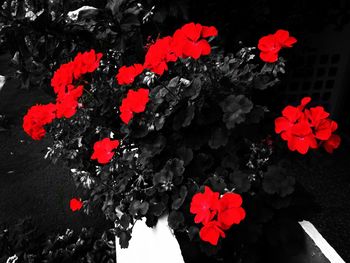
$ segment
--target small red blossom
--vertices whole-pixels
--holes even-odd
[[[297,123],[287,132],[285,137],[284,137],[288,142],[288,147],[291,151],[295,151],[295,150],[302,154],[306,154],[310,148],[316,149],[318,146],[317,142],[310,126],[306,121],[302,121]]]
[[[190,207],[190,212],[196,215],[194,219],[195,224],[201,223],[204,225],[200,231],[200,237],[203,241],[207,241],[213,245],[217,245],[219,237],[225,237],[224,230],[228,230],[233,224],[239,224],[245,217],[245,210],[241,207],[242,203],[242,199],[240,195],[235,193],[226,193],[219,199],[219,192],[214,192],[206,185],[204,193],[198,193],[193,196]]]
[[[128,90],[127,97],[122,100],[122,103],[120,107],[120,113],[121,111],[120,117],[122,121],[126,124],[128,124],[132,118],[134,113],[139,113],[144,112],[147,104],[149,100],[149,90],[147,89],[141,88],[136,91],[132,90]]]
[[[203,26],[199,24],[192,23],[188,23],[181,28],[177,30],[174,34],[173,38],[176,45],[182,49],[182,57],[191,57],[197,59],[203,55],[209,55],[211,52],[211,48],[207,40],[201,38],[203,33],[207,37],[215,34],[214,29],[209,29],[207,26],[202,34]]]
[[[335,134],[332,134],[330,138],[323,143],[323,146],[328,153],[333,153],[334,149],[336,149],[340,146],[341,140],[340,136]]]
[[[202,227],[199,233],[200,237],[203,241],[206,241],[215,246],[218,244],[219,237],[225,238],[225,236],[226,236],[224,232],[220,227],[220,223],[217,221],[210,221]]]
[[[196,214],[195,218],[194,219],[195,223],[201,223],[205,224],[212,220],[214,216],[215,216],[218,209],[219,193],[213,192],[209,187],[205,186],[205,190],[204,193],[198,193],[194,195],[191,202],[190,211],[192,214]]]
[[[277,61],[278,59],[278,54],[282,47],[283,48],[288,48],[292,47],[293,44],[297,42],[296,38],[290,36],[288,31],[284,30],[277,30],[274,34],[270,34],[261,38],[260,39],[258,43],[258,48],[261,52],[260,53],[260,58],[265,62],[269,63],[273,63]]]
[[[292,151],[297,151],[302,154],[306,154],[310,148],[314,149],[318,148],[320,144],[323,144],[327,152],[334,152],[332,151],[340,145],[340,136],[333,136],[333,132],[337,129],[338,126],[336,122],[328,118],[329,117],[329,113],[325,111],[323,107],[319,106],[308,109],[305,109],[306,105],[311,101],[312,98],[306,97],[301,100],[300,105],[296,107],[288,106],[282,111],[282,117],[275,118],[275,132],[281,135],[281,139],[288,141],[288,148]],[[332,138],[328,143],[327,141],[332,137]]]
[[[212,26],[202,26],[201,37],[206,38],[210,37],[214,37],[218,35],[218,29],[217,31],[216,27]]]
[[[54,91],[57,95],[67,92],[66,87],[71,84],[73,83],[73,75],[75,66],[74,62],[68,62],[70,63],[63,64],[56,70],[51,80],[51,85],[54,89]]]
[[[74,70],[73,74],[75,79],[78,79],[83,75],[87,73],[91,73],[93,72],[99,67],[100,61],[102,57],[102,53],[96,53],[94,49],[90,50],[90,51],[82,53],[79,52],[76,57],[75,57],[73,62],[74,64]]]
[[[78,211],[82,208],[83,204],[83,203],[80,199],[74,198],[70,200],[70,208],[73,212]]]
[[[51,103],[50,104],[44,105],[36,105],[31,107],[26,114],[23,119],[23,128],[26,133],[35,140],[40,140],[45,136],[46,132],[44,128],[45,125],[50,123],[55,119],[56,115],[56,105],[55,105]]]
[[[94,151],[91,157],[92,160],[96,160],[101,164],[107,164],[113,157],[115,153],[112,151],[115,150],[119,145],[119,141],[117,140],[110,140],[110,138],[103,138],[105,139],[95,142],[95,143],[93,147]]]
[[[125,85],[132,84],[134,81],[135,77],[142,73],[143,69],[143,65],[139,64],[134,64],[134,65],[127,67],[128,66],[123,66],[120,68],[116,77],[117,81],[119,85]]]
[[[242,199],[240,195],[235,193],[225,193],[220,200],[219,205],[218,221],[219,221],[223,229],[227,229],[229,228],[234,224],[239,224],[245,217],[245,210],[241,207],[242,203]]]
[[[83,92],[83,86],[79,86],[75,88],[71,88],[69,92],[62,94],[57,98],[56,105],[57,110],[56,115],[57,113],[57,118],[63,118],[63,117],[67,118],[71,118],[76,112],[78,105],[78,99],[82,96]]]
[[[79,79],[82,75],[87,73],[91,73],[97,69],[99,65],[100,61],[102,57],[102,53],[96,53],[93,49],[88,52],[80,53],[79,52],[73,61],[63,64],[56,70],[51,80],[51,85],[54,89],[55,93],[58,95],[63,94],[67,92],[69,87],[75,80]]]
[[[179,55],[180,55],[180,51],[179,47],[175,45],[172,37],[168,36],[163,38],[158,39],[155,43],[150,46],[146,54],[145,58],[144,67],[159,75],[163,75],[164,71],[168,70],[168,66],[167,63],[176,61]]]

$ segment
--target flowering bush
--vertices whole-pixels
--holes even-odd
[[[53,161],[62,160],[67,164],[78,187],[84,189],[84,201],[74,200],[72,210],[83,209],[87,214],[96,207],[101,208],[106,217],[116,225],[112,232],[119,237],[121,247],[127,248],[135,221],[145,217],[148,226],[155,226],[159,217],[168,213],[168,224],[174,231],[187,233],[192,242],[198,242],[205,252],[220,255],[220,247],[233,242],[236,250],[235,257],[243,257],[247,252],[247,245],[257,239],[263,224],[271,218],[276,210],[289,205],[295,182],[279,156],[273,156],[273,142],[268,134],[255,132],[268,110],[264,105],[253,104],[253,96],[257,90],[261,91],[277,83],[279,74],[284,73],[285,61],[276,54],[283,47],[291,47],[296,41],[287,31],[281,30],[260,40],[258,47],[264,54],[259,57],[270,63],[262,63],[256,56],[256,48],[244,47],[235,54],[226,54],[212,44],[219,33],[215,27],[189,23],[175,31],[174,35],[159,38],[148,47],[144,60],[130,66],[121,65],[112,77],[105,69],[110,66],[104,55],[93,50],[78,54],[72,61],[62,65],[56,70],[51,84],[57,96],[56,104],[32,107],[24,119],[24,130],[35,139],[41,139],[45,134],[44,126],[55,141],[47,154]],[[298,107],[288,106],[276,120],[275,129],[288,144],[289,149],[305,154],[309,148],[317,148],[318,139],[329,153],[339,145],[339,137],[332,134],[337,125],[328,118],[328,114],[320,107],[304,109],[310,98],[305,98]],[[43,118],[47,110],[50,118]]]

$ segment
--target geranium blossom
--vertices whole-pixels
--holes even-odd
[[[62,94],[57,98],[56,105],[57,110],[56,115],[57,113],[57,118],[61,118],[63,117],[67,118],[71,118],[76,112],[78,105],[78,99],[82,96],[83,92],[83,86],[78,86],[78,87],[70,89],[70,91],[64,94]]]
[[[288,48],[292,47],[293,44],[297,42],[296,38],[290,36],[288,31],[284,30],[277,30],[274,34],[270,34],[261,38],[260,39],[258,43],[258,48],[261,52],[260,53],[260,58],[265,62],[272,63],[277,61],[278,59],[278,54],[282,47],[283,48]]]
[[[94,72],[99,66],[101,58],[103,57],[102,53],[96,53],[94,49],[90,50],[90,51],[82,53],[79,52],[76,57],[75,57],[73,62],[74,64],[74,77],[75,79],[79,79],[83,74],[90,73]]]
[[[145,57],[144,67],[159,75],[163,75],[164,71],[168,70],[168,66],[167,63],[176,61],[181,52],[180,47],[175,45],[172,37],[168,36],[157,40],[155,43],[150,46]]]
[[[224,232],[220,227],[220,223],[217,221],[210,221],[202,227],[199,233],[201,239],[210,243],[211,244],[216,246],[218,243],[219,237],[225,238],[225,236],[226,236]]]
[[[233,193],[226,193],[221,198],[219,203],[219,207],[218,220],[224,229],[228,229],[229,228],[234,224],[239,224],[241,220],[245,219],[245,212],[243,208],[241,207],[242,203],[242,198],[239,194]]]
[[[70,208],[73,212],[77,211],[81,209],[83,205],[83,203],[80,199],[74,198],[73,197],[70,201]]]
[[[45,125],[50,123],[55,119],[56,115],[56,105],[55,105],[51,103],[50,104],[44,105],[36,105],[31,107],[26,114],[23,119],[23,128],[25,132],[35,140],[39,140],[41,139],[45,136],[46,132],[44,128]]]
[[[66,88],[68,85],[72,84],[75,65],[74,62],[68,62],[70,63],[63,64],[56,70],[51,80],[51,85],[54,89],[55,93],[58,95],[67,91]]]
[[[181,28],[176,31],[173,37],[175,42],[177,46],[182,48],[182,53],[181,51],[183,57],[191,57],[197,59],[203,55],[209,55],[211,52],[211,48],[207,40],[201,39],[202,33],[202,29],[203,29],[202,25],[193,23],[188,23]],[[212,32],[216,30],[206,27],[203,33],[206,37],[213,35],[218,32]]]
[[[300,105],[296,107],[290,106],[285,107],[282,113],[282,117],[275,118],[275,132],[281,135],[281,139],[288,141],[288,148],[292,151],[297,151],[302,154],[306,154],[310,148],[315,149],[319,147],[322,142],[325,148],[328,152],[334,152],[332,151],[340,145],[340,137],[336,136],[329,140],[338,126],[336,122],[328,118],[329,117],[329,113],[325,111],[323,107],[319,106],[308,109],[305,109],[306,105],[311,101],[312,98],[306,97],[301,100]]]
[[[132,118],[134,113],[140,113],[144,111],[149,100],[149,90],[147,89],[141,88],[136,91],[132,90],[128,91],[127,97],[122,100],[122,103],[120,107],[120,113],[121,111],[120,117],[123,122],[127,124],[129,123]]]
[[[109,138],[104,138],[103,140],[95,142],[93,149],[94,151],[91,157],[92,160],[96,160],[101,164],[107,164],[113,157],[115,153],[112,151],[115,150],[119,145],[119,141],[117,140],[112,140]]]
[[[117,81],[119,85],[127,85],[133,83],[136,76],[138,76],[144,70],[143,65],[139,64],[134,64],[134,65],[127,67],[128,66],[123,66],[120,68],[116,77]]]
[[[242,203],[242,199],[240,195],[235,193],[226,193],[219,199],[219,192],[214,192],[206,185],[204,193],[198,193],[193,196],[190,207],[190,212],[196,215],[193,222],[204,224],[200,231],[200,237],[203,241],[207,241],[213,245],[217,245],[219,237],[225,237],[224,230],[228,230],[233,224],[239,224],[245,217],[245,210],[241,207]]]
[[[168,62],[175,62],[180,57],[184,58],[189,57],[196,59],[203,55],[207,55],[211,53],[211,48],[207,40],[202,38],[205,38],[217,36],[218,32],[216,28],[213,26],[208,27],[193,23],[188,23],[176,31],[173,36],[169,36],[159,39],[153,44],[149,48],[145,57],[144,67],[159,75],[161,75],[168,70]]]
[[[215,216],[218,209],[219,193],[214,193],[210,188],[206,186],[205,189],[204,193],[198,193],[193,196],[190,208],[191,213],[196,215],[194,219],[195,223],[203,223],[205,224],[212,220],[214,216]]]
[[[338,148],[340,146],[341,140],[340,136],[335,134],[332,134],[329,139],[324,142],[323,145],[323,146],[328,153],[333,153],[334,149]]]
[[[88,52],[80,53],[79,52],[73,61],[63,64],[56,70],[51,80],[51,85],[54,89],[55,93],[58,95],[63,94],[67,92],[70,85],[73,84],[74,80],[78,80],[82,75],[87,73],[91,73],[97,69],[99,65],[100,61],[102,57],[102,53],[96,53],[93,49]]]

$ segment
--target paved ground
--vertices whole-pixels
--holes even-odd
[[[51,98],[39,89],[30,91],[16,89],[17,81],[11,79],[4,87],[0,94],[0,114],[4,114],[8,117],[10,124],[10,130],[0,132],[0,222],[12,222],[17,220],[26,216],[32,216],[35,221],[41,226],[41,230],[46,231],[62,231],[68,227],[78,230],[82,225],[87,226],[95,224],[96,220],[80,213],[73,213],[69,208],[69,200],[77,195],[75,187],[67,169],[64,169],[58,165],[51,164],[49,160],[44,160],[43,158],[46,152],[46,147],[50,145],[49,139],[45,139],[41,141],[34,141],[23,132],[22,125],[22,119],[28,108],[37,103],[45,103],[49,102]],[[0,58],[0,74],[4,74],[8,71],[6,55]]]
[[[59,166],[53,166],[49,161],[42,159],[50,142],[46,139],[37,143],[30,139],[22,130],[22,117],[30,106],[38,102],[45,103],[49,101],[50,97],[38,89],[32,91],[16,90],[16,80],[7,83],[0,93],[0,114],[6,114],[10,121],[10,130],[0,132],[0,222],[6,221],[10,222],[26,216],[32,216],[38,223],[43,231],[61,231],[66,228],[78,229],[83,225],[104,225],[103,221],[88,217],[78,213],[72,213],[69,209],[69,200],[77,194],[71,178],[67,171]],[[321,155],[303,163],[296,163],[296,168],[299,172],[299,180],[306,190],[312,194],[320,207],[319,211],[308,218],[318,228],[321,233],[346,261],[350,262],[350,181],[350,163],[349,144],[343,143],[341,149],[332,156],[325,156]],[[308,246],[314,248],[299,251],[302,255],[290,262],[326,262],[311,242],[307,242]],[[4,74],[8,69],[6,65],[7,58],[3,56],[0,59],[0,74]],[[298,254],[296,252],[290,256],[290,261]],[[285,247],[293,247],[287,241]],[[284,249],[278,248],[278,252],[282,253]]]

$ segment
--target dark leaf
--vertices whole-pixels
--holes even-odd
[[[227,143],[228,141],[229,131],[222,127],[217,127],[213,132],[209,141],[208,144],[212,149],[217,149],[222,146],[225,146]]]
[[[182,185],[180,189],[178,194],[177,194],[173,197],[172,208],[173,210],[177,210],[181,207],[184,202],[188,192],[186,186]]]
[[[251,182],[249,178],[249,174],[247,174],[241,171],[237,170],[232,173],[231,173],[229,178],[232,183],[232,187],[239,193],[243,193],[249,191],[251,186]]]
[[[287,171],[283,168],[278,166],[270,166],[265,174],[263,179],[262,186],[265,192],[269,194],[277,194],[281,196],[282,197],[284,197],[290,194],[294,191],[295,178],[291,176],[289,176]]]
[[[184,166],[186,166],[192,161],[193,157],[193,152],[191,148],[187,148],[184,146],[180,147],[182,148],[177,149],[177,151],[178,157],[184,161]]]
[[[227,125],[225,126],[229,129],[235,128],[236,124],[242,123],[245,119],[245,115],[251,111],[253,107],[253,103],[247,98],[243,95],[239,95],[237,96],[233,95],[229,95],[224,101],[220,103],[220,105],[224,113],[223,118],[223,122]]]
[[[185,220],[182,212],[178,211],[171,211],[168,217],[168,223],[169,227],[175,230],[178,229],[183,226]]]
[[[123,248],[128,248],[129,244],[129,240],[131,239],[131,235],[130,235],[129,231],[122,231],[119,235],[119,243],[122,249]]]

